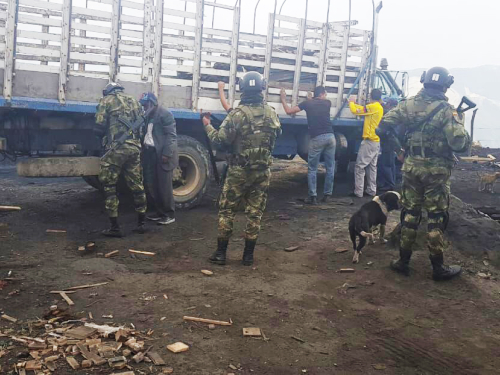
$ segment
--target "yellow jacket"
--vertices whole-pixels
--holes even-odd
[[[378,102],[369,103],[365,106],[363,106],[350,102],[349,106],[352,113],[357,116],[365,116],[364,122],[363,133],[363,139],[367,139],[376,142],[380,142],[380,139],[376,133],[376,129],[377,129],[380,123],[383,116],[383,109],[382,105]]]

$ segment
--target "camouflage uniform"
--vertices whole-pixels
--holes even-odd
[[[119,201],[116,192],[116,186],[119,176],[123,173],[127,184],[133,195],[136,211],[141,214],[146,212],[147,205],[143,182],[140,154],[141,145],[139,134],[134,134],[119,147],[105,155],[101,160],[99,180],[104,185],[106,210],[110,218],[117,218]],[[104,127],[105,135],[102,142],[108,151],[114,145],[114,141],[130,129],[118,121],[119,117],[135,122],[142,112],[139,102],[131,96],[119,92],[115,92],[100,99],[95,117],[97,125]]]
[[[451,172],[454,162],[453,152],[462,152],[467,149],[470,142],[469,136],[464,127],[464,119],[447,100],[443,92],[429,89],[422,89],[417,95],[400,104],[384,116],[381,128],[396,127],[401,124],[404,128],[406,157],[403,167],[402,204],[403,205],[400,246],[402,250],[411,252],[411,248],[417,237],[417,230],[421,219],[422,209],[426,210],[428,214],[428,248],[432,256],[442,256],[445,245],[443,233],[446,228],[448,217]]]
[[[235,212],[240,203],[244,200],[247,220],[245,235],[247,240],[256,241],[260,230],[261,219],[266,206],[268,190],[271,176],[270,167],[272,163],[272,154],[277,136],[281,134],[280,122],[273,108],[262,103],[253,105],[240,105],[228,115],[218,131],[210,125],[207,126],[207,133],[210,140],[217,145],[230,145],[234,148],[228,161],[229,167],[219,205],[219,239],[228,240],[232,235]]]

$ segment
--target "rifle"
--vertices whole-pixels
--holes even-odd
[[[124,144],[126,140],[128,140],[130,136],[142,126],[145,124],[146,120],[151,112],[156,108],[153,106],[146,111],[143,116],[139,116],[139,117],[133,124],[127,119],[120,117],[117,120],[128,128],[126,132],[121,134],[119,138],[118,138],[113,141],[114,145],[100,158],[102,159],[111,152],[115,150],[119,147]]]
[[[463,96],[461,101],[457,109],[457,112],[461,114],[467,111],[476,107],[476,103],[475,103],[465,96]],[[468,106],[466,108],[462,108],[462,107],[464,103]]]
[[[207,148],[209,152],[210,161],[214,172],[214,178],[218,185],[222,187],[223,184],[225,179],[225,174],[223,171],[224,180],[221,180],[218,171],[215,156],[214,156],[212,147],[210,139],[209,139],[205,129],[204,128],[203,123],[202,126],[202,130],[204,135],[205,143],[207,144]],[[215,121],[220,123],[220,121],[213,116],[210,112],[201,112],[200,115],[200,120],[203,120],[204,116],[206,118],[210,118]]]

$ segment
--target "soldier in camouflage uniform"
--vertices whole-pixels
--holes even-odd
[[[122,144],[117,146],[115,140],[125,133],[130,131],[127,126],[117,120],[122,117],[132,123],[142,116],[142,107],[136,99],[123,93],[124,88],[116,83],[109,83],[103,91],[103,97],[98,104],[96,116],[97,133],[103,136],[103,145],[108,151],[101,160],[99,179],[104,187],[105,197],[105,207],[111,221],[111,228],[103,231],[103,235],[111,237],[123,237],[118,222],[118,211],[119,201],[117,196],[116,187],[119,177],[123,173],[126,182],[133,195],[136,212],[138,213],[138,226],[134,231],[138,233],[145,233],[145,214],[147,206],[143,182],[141,163],[140,159],[141,149],[140,136],[136,131]]]
[[[248,72],[239,83],[242,94],[240,105],[227,116],[218,131],[211,126],[209,117],[204,117],[203,120],[209,139],[216,145],[220,146],[224,145],[233,147],[228,162],[229,167],[219,203],[218,250],[208,259],[213,263],[224,265],[226,261],[226,254],[228,243],[233,231],[233,224],[236,210],[242,201],[245,205],[245,211],[247,219],[245,234],[245,245],[242,264],[248,266],[253,265],[253,255],[260,228],[260,224],[266,205],[271,174],[272,154],[276,139],[281,133],[280,122],[274,109],[264,103],[262,92],[266,87],[265,82],[260,74],[256,72]]]
[[[381,127],[381,131],[400,126],[404,127],[404,138],[406,157],[402,170],[403,174],[400,252],[400,259],[391,263],[391,268],[396,271],[408,275],[411,255],[423,209],[428,212],[428,245],[434,280],[447,280],[462,272],[459,266],[444,266],[443,250],[446,248],[443,234],[447,226],[449,215],[450,176],[454,161],[453,152],[463,152],[469,147],[470,139],[464,127],[464,117],[449,103],[445,93],[455,80],[445,68],[435,67],[424,73],[421,78],[424,88],[415,96],[403,102],[384,116]]]

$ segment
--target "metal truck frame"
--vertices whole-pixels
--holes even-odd
[[[199,117],[200,110],[210,111],[221,120],[226,116],[219,101],[217,81],[226,81],[229,102],[236,106],[239,100],[237,81],[246,71],[255,70],[261,72],[269,84],[264,98],[279,112],[284,132],[277,143],[274,153],[278,158],[306,157],[308,142],[306,116],[286,116],[280,103],[279,90],[284,86],[294,106],[307,98],[307,94],[319,85],[325,86],[333,105],[331,114],[337,137],[339,168],[345,168],[355,155],[356,145],[361,136],[362,120],[354,118],[344,106],[349,93],[357,95],[360,102],[366,101],[368,86],[384,88],[385,94],[398,97],[401,92],[395,83],[375,68],[374,32],[354,29],[355,22],[319,22],[281,15],[275,11],[269,14],[267,35],[240,32],[241,0],[233,6],[201,0],[0,0],[0,141],[0,151],[6,158],[27,155],[34,157],[19,163],[18,174],[26,176],[82,176],[97,188],[98,158],[102,152],[99,140],[92,133],[96,105],[102,94],[102,89],[109,81],[119,81],[129,94],[139,97],[142,92],[151,91],[158,96],[160,104],[170,109],[176,118],[180,151],[180,167],[176,174],[175,199],[180,207],[192,207],[201,201],[211,174],[207,150]],[[225,29],[207,25],[204,15],[209,10],[211,14],[222,11],[227,24]]]

